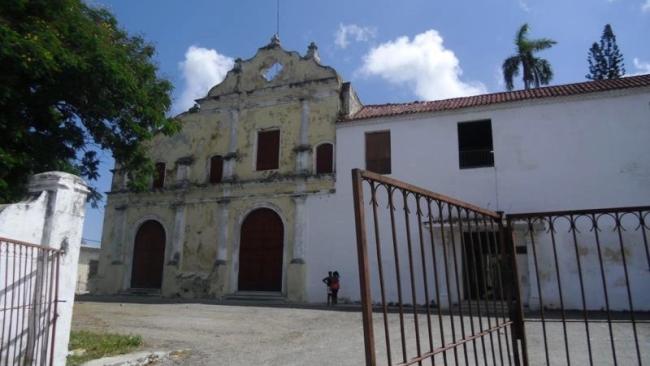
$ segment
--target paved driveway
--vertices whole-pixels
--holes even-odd
[[[77,301],[74,308],[73,329],[101,330],[126,334],[137,334],[143,337],[146,348],[167,350],[190,349],[189,355],[181,363],[189,365],[359,365],[364,364],[363,339],[360,313],[352,312],[265,307],[204,304],[150,304],[93,302]]]
[[[278,307],[242,306],[188,303],[169,303],[159,304],[133,303],[134,299],[129,297],[130,303],[87,301],[76,301],[74,310],[73,328],[115,332],[125,334],[137,334],[143,337],[146,349],[160,349],[170,351],[185,349],[190,350],[186,357],[171,363],[187,365],[364,365],[363,334],[360,313],[355,311],[335,311]],[[591,342],[597,366],[611,364],[607,323],[597,322],[590,326]],[[614,325],[619,365],[637,364],[633,336],[629,324]],[[588,364],[583,324],[577,320],[567,325],[570,341],[572,365]],[[531,322],[526,324],[531,365],[545,365],[541,323]],[[553,365],[566,364],[563,348],[561,324],[556,322],[547,324],[550,360]],[[639,341],[645,363],[650,361],[650,323],[644,321],[638,325]],[[383,325],[381,316],[377,314],[374,319],[379,359],[384,363]],[[389,321],[394,352],[399,352],[399,320],[396,314],[390,314]],[[464,364],[463,355],[466,350],[473,365],[473,348],[481,353],[482,343],[467,343],[467,349],[458,349],[459,364]],[[501,364],[498,356],[490,357],[490,338],[485,338],[489,364]],[[405,315],[406,333],[413,335],[413,317]],[[414,339],[410,336],[407,340],[407,353],[411,356],[415,355]],[[503,339],[505,348],[505,336],[502,332],[500,337],[495,336],[493,347],[498,350],[498,338]],[[450,335],[450,319],[445,316],[445,334]],[[420,329],[424,332],[427,327],[423,315],[420,319]],[[460,326],[455,316],[456,332]],[[434,344],[439,346],[440,340],[435,339]],[[146,302],[152,299],[134,300]],[[401,358],[400,354],[393,354],[397,358]],[[437,329],[433,336],[437,339]]]

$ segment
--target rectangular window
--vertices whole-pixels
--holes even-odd
[[[97,260],[90,260],[89,263],[88,279],[90,279],[94,277],[98,274],[98,267],[99,261]]]
[[[165,163],[156,163],[155,166],[154,176],[153,183],[153,188],[156,189],[162,189],[164,185],[165,177]]]
[[[494,167],[493,145],[491,125],[491,120],[478,121],[458,123],[459,162],[460,169],[476,168],[483,167]]]
[[[323,143],[316,148],[316,174],[327,174],[333,172],[333,145],[329,143]]]
[[[272,131],[259,131],[257,138],[257,151],[256,170],[260,171],[278,169],[279,165],[279,154],[280,130],[274,130]]]
[[[383,174],[391,174],[391,152],[390,131],[381,131],[379,132],[372,132],[366,133],[365,138],[366,169],[372,172]]]
[[[210,183],[214,184],[222,182],[223,168],[223,160],[222,156],[213,156],[210,160],[210,168],[209,179]]]

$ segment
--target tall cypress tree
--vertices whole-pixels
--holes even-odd
[[[604,29],[599,43],[594,43],[590,49],[588,54],[589,74],[585,76],[591,80],[614,79],[622,77],[625,73],[623,56],[616,42],[616,38],[611,27],[608,23]]]

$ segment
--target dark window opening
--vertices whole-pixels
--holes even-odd
[[[380,174],[391,174],[391,154],[390,131],[382,131],[380,132],[374,132],[366,133],[365,138],[366,168],[368,170]]]
[[[461,169],[469,168],[488,167],[494,167],[493,145],[491,123],[490,119],[481,121],[458,123],[459,160]]]
[[[333,144],[325,143],[318,146],[316,150],[316,174],[325,174],[333,172]]]
[[[98,273],[98,267],[99,261],[97,260],[90,260],[89,263],[88,278],[92,278],[96,276]]]
[[[209,179],[210,183],[214,184],[222,182],[223,170],[223,160],[222,156],[213,156],[210,160],[210,168]]]
[[[155,165],[155,169],[153,183],[153,188],[156,189],[162,189],[164,185],[165,177],[165,163],[156,163]]]
[[[496,232],[480,231],[482,232],[463,232],[463,249],[462,253],[463,257],[463,266],[467,269],[465,282],[468,286],[464,287],[464,293],[465,299],[472,300],[483,300],[496,299],[506,291],[506,284],[504,280],[503,273],[511,273],[510,264],[507,260],[506,252],[502,252],[502,245],[500,233]]]
[[[257,171],[278,169],[279,165],[279,154],[280,130],[274,130],[272,131],[262,131],[258,132],[257,151],[256,169]]]

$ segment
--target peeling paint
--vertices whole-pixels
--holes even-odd
[[[124,190],[125,185],[118,168],[107,201],[103,240],[104,245],[114,247],[103,251],[100,267],[99,293],[115,293],[128,289],[130,282],[131,260],[137,225],[145,216],[158,220],[166,230],[166,261],[161,292],[164,296],[201,297],[217,297],[237,292],[239,229],[245,215],[256,207],[273,207],[283,219],[285,236],[283,294],[290,299],[301,300],[305,291],[305,263],[303,258],[293,258],[295,243],[304,240],[295,232],[296,220],[296,195],[330,194],[335,190],[334,174],[316,175],[313,163],[313,148],[324,141],[335,143],[335,123],[342,111],[342,82],[335,70],[320,64],[316,46],[312,44],[306,56],[283,50],[275,40],[270,45],[260,48],[253,58],[244,61],[238,60],[223,82],[211,89],[205,98],[198,100],[200,109],[179,115],[182,130],[172,137],[158,135],[148,145],[149,155],[155,162],[166,162],[167,172],[164,190],[134,194]],[[280,128],[279,166],[277,170],[255,171],[257,133],[261,130]],[[216,155],[224,156],[224,183],[209,184],[210,158]],[[282,70],[270,82],[264,79],[261,72],[275,63],[283,64]],[[183,207],[183,236],[175,233],[178,220],[175,207]],[[115,212],[118,207],[125,207],[125,225],[121,232]],[[115,250],[126,261],[114,262]],[[226,258],[217,258],[221,244]],[[357,97],[348,87],[347,98]],[[177,172],[180,167],[187,167],[187,172]],[[173,243],[180,236],[184,243]],[[357,99],[347,103],[358,106]]]

